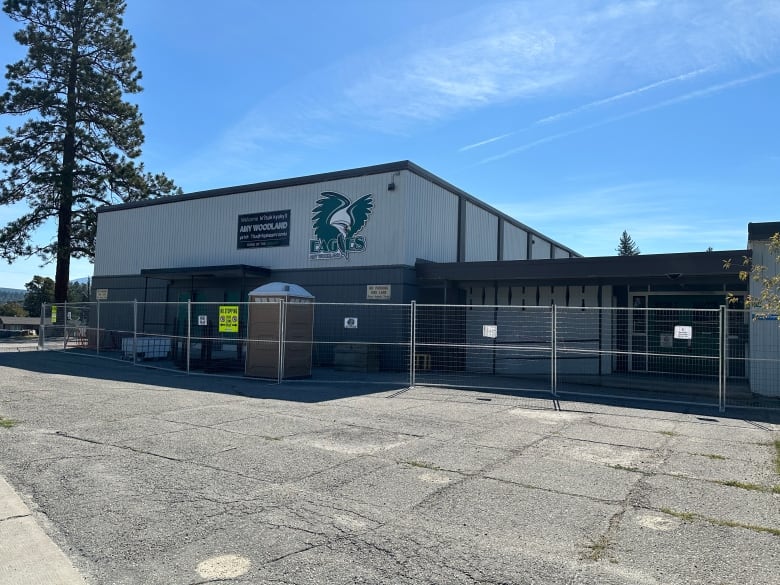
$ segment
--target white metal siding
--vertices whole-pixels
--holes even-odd
[[[503,260],[527,260],[527,232],[505,221],[504,227]]]
[[[562,258],[568,258],[570,257],[569,252],[560,248],[556,246],[555,246],[553,250],[554,257],[555,259]]]
[[[750,319],[750,385],[753,392],[767,396],[780,396],[780,386],[778,382],[780,378],[780,361],[778,361],[778,348],[780,348],[780,321],[772,319]],[[751,241],[752,259],[754,265],[766,267],[761,276],[771,278],[780,272],[780,268],[769,248],[769,241]],[[757,298],[761,292],[761,283],[750,279],[750,295]]]
[[[98,242],[95,264],[95,275],[138,274],[141,269],[240,264],[262,266],[273,269],[313,268],[410,264],[404,252],[405,227],[408,219],[402,186],[397,183],[396,191],[388,191],[387,186],[392,181],[391,172],[375,175],[253,192],[233,194],[99,213]],[[312,226],[312,210],[323,191],[337,191],[352,200],[370,193],[374,196],[374,208],[362,233],[366,240],[366,251],[350,254],[349,259],[309,260],[310,241],[315,237]],[[285,247],[242,249],[236,248],[238,215],[290,209],[290,245]],[[443,197],[439,196],[429,206],[441,205]],[[440,240],[432,235],[428,241],[439,244]],[[450,260],[433,255],[431,260],[442,261]],[[417,255],[425,257],[428,251],[423,249]]]
[[[466,206],[466,221],[464,238],[466,238],[465,261],[495,261],[497,257],[498,217],[493,214],[467,202]]]
[[[409,171],[402,171],[402,181],[396,180],[396,184],[403,183],[406,202],[406,216],[404,220],[406,227],[406,236],[398,241],[396,245],[405,247],[405,264],[412,266],[417,258],[438,262],[457,262],[458,232],[458,196]]]
[[[532,254],[532,259],[551,259],[551,243],[543,239],[538,236],[534,235],[533,237]]]

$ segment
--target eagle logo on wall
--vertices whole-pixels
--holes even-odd
[[[366,244],[365,237],[359,234],[365,226],[374,207],[373,195],[369,194],[359,198],[353,202],[344,195],[334,192],[322,192],[312,212],[312,219],[315,238],[310,243],[310,259],[325,259],[342,257],[348,260],[351,252],[364,252]]]

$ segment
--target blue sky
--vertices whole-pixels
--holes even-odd
[[[297,176],[407,159],[587,256],[613,255],[622,230],[628,230],[644,254],[745,248],[747,221],[780,221],[780,3],[776,0],[722,1],[545,1],[493,2],[488,0],[286,1],[129,0],[125,22],[137,45],[136,57],[146,91],[134,97],[144,115],[146,139],[143,160],[150,171],[164,171],[187,192]],[[0,286],[20,288],[36,274],[53,275],[55,267],[32,260],[0,265]],[[22,55],[11,36],[17,25],[0,14],[0,62],[8,63]],[[77,260],[70,271],[73,278],[91,275],[91,265]],[[15,210],[0,208],[0,221],[8,221]]]

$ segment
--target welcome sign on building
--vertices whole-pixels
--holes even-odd
[[[266,247],[289,246],[290,230],[290,210],[278,210],[280,211],[262,212],[239,215],[238,220],[237,249]]]

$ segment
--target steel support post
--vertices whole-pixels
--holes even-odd
[[[192,314],[191,305],[191,299],[187,299],[187,326],[186,349],[186,371],[189,375],[190,371],[191,351],[191,318]]]
[[[414,387],[416,382],[415,372],[416,368],[416,309],[417,311],[416,301],[412,300],[410,306],[410,357],[409,384],[410,388]]]
[[[551,306],[551,392],[554,397],[557,397],[557,308],[554,302]]]

